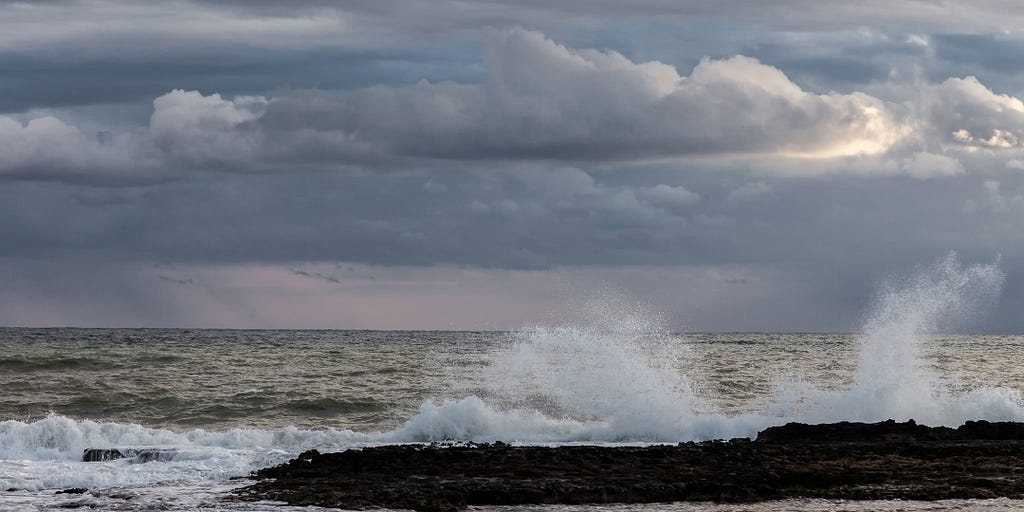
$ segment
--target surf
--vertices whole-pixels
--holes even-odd
[[[927,337],[970,321],[997,300],[1005,277],[997,263],[966,265],[952,252],[930,266],[919,268],[911,277],[882,285],[856,340],[858,359],[852,384],[839,390],[819,387],[797,376],[780,377],[753,411],[732,415],[714,406],[714,398],[680,361],[684,353],[677,338],[663,328],[657,315],[634,304],[604,300],[588,306],[581,321],[550,327],[540,326],[513,333],[508,344],[493,353],[481,378],[486,384],[487,394],[422,404],[418,415],[391,434],[394,441],[425,441],[447,439],[474,441],[565,442],[676,442],[751,437],[764,428],[794,422],[914,420],[933,426],[957,426],[968,420],[1024,420],[1024,401],[1018,389],[996,386],[965,386],[934,374],[922,361],[921,348]]]
[[[41,419],[0,421],[0,488],[29,490],[157,485],[163,482],[225,482],[314,448],[324,452],[394,443],[476,442],[499,441],[522,444],[648,444],[753,437],[759,430],[791,422],[914,420],[932,426],[957,426],[967,420],[1024,420],[1024,403],[1018,388],[967,380],[933,369],[923,350],[936,342],[935,334],[962,327],[997,302],[1004,277],[997,263],[967,265],[952,253],[902,279],[894,279],[881,287],[852,345],[838,345],[850,337],[813,337],[825,360],[849,365],[839,382],[807,377],[794,364],[795,374],[764,366],[751,371],[764,381],[754,386],[742,379],[728,385],[744,387],[744,406],[733,404],[721,377],[710,375],[709,368],[729,370],[729,362],[713,349],[719,336],[697,344],[689,335],[670,332],[660,314],[634,302],[606,294],[585,304],[571,322],[526,327],[484,347],[471,346],[481,354],[460,356],[446,372],[430,367],[431,375],[445,373],[450,377],[428,392],[436,398],[413,403],[404,420],[349,428],[238,428],[211,430],[182,425],[180,430],[149,427],[127,421],[73,418],[53,413]],[[143,463],[130,457],[102,462],[82,462],[86,449],[119,450],[128,454],[151,448],[168,455]],[[757,343],[732,349],[749,364]],[[801,336],[792,348],[804,350]],[[348,398],[339,394],[334,401],[345,404]]]

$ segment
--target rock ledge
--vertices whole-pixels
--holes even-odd
[[[285,464],[253,473],[254,484],[236,491],[235,500],[277,500],[292,504],[354,509],[381,508],[447,511],[474,505],[637,503],[684,501],[746,502],[789,498],[882,499],[1024,498],[1024,423],[969,422],[955,429],[889,421],[874,424],[848,423],[813,425],[793,423],[763,430],[754,442],[747,439],[639,447],[570,446],[554,447],[511,446],[503,443],[450,445],[396,445],[324,454],[312,450]]]

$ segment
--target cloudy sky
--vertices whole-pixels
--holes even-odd
[[[968,263],[999,262],[1007,277],[999,304],[974,328],[989,331],[1024,332],[1024,8],[1015,1],[779,1],[767,9],[761,1],[374,1],[0,1],[0,325],[345,328],[505,329],[569,318],[588,302],[608,296],[659,311],[668,328],[695,331],[856,331],[880,285],[955,251]]]

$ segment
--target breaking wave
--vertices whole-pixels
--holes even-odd
[[[489,354],[487,363],[477,376],[479,392],[458,399],[424,402],[410,420],[387,432],[365,433],[342,429],[304,430],[292,427],[275,430],[245,429],[177,432],[132,424],[75,420],[57,414],[32,422],[0,421],[0,489],[37,489],[147,485],[159,482],[223,481],[280,462],[306,449],[335,450],[379,444],[442,441],[500,441],[524,443],[657,443],[753,436],[764,427],[792,422],[872,421],[914,419],[923,424],[956,426],[969,419],[1024,420],[1021,392],[1016,389],[981,385],[967,388],[938,376],[922,363],[921,346],[929,335],[971,319],[997,299],[1004,276],[996,265],[964,265],[953,253],[908,279],[882,288],[857,340],[859,357],[851,384],[840,389],[819,387],[802,379],[779,379],[751,413],[725,413],[690,369],[693,355],[663,328],[658,316],[625,301],[603,300],[589,306],[573,324],[530,328],[510,335],[506,343]],[[144,472],[125,460],[93,465],[85,472],[80,461],[84,448],[162,447],[175,453],[169,461],[146,465]]]
[[[420,440],[452,439],[539,442],[669,442],[755,436],[760,429],[789,422],[915,420],[924,424],[955,426],[972,419],[1024,420],[1024,402],[1018,389],[981,386],[966,390],[933,374],[921,363],[921,346],[927,336],[970,320],[998,298],[1004,276],[996,264],[963,265],[953,252],[931,267],[920,269],[911,279],[886,285],[880,292],[858,339],[859,359],[853,384],[844,390],[822,389],[800,379],[780,379],[755,413],[728,415],[714,408],[710,395],[679,370],[681,349],[658,324],[658,318],[637,307],[606,300],[587,310],[592,313],[577,325],[533,328],[516,334],[509,346],[495,353],[484,377],[489,391],[487,400],[476,396],[423,405],[418,415],[394,433],[397,439]]]

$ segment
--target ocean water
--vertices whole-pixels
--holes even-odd
[[[82,507],[105,510],[289,510],[271,503],[230,503],[220,499],[253,469],[280,463],[309,448],[329,451],[383,444],[447,440],[502,441],[526,444],[644,444],[754,436],[762,428],[789,422],[912,420],[931,425],[958,425],[967,419],[1024,420],[1024,335],[935,334],[982,315],[997,297],[1003,276],[995,265],[964,266],[953,255],[881,290],[859,334],[683,334],[664,329],[657,313],[626,300],[603,298],[580,305],[578,317],[557,325],[528,326],[514,332],[421,332],[0,328],[0,510],[42,510]],[[1024,510],[1023,502],[1011,500],[928,502],[854,502],[792,500],[749,505],[679,504],[585,508],[589,510],[893,510]],[[100,463],[80,462],[85,448],[162,448],[174,453],[170,459],[143,463],[129,458]],[[521,510],[577,510],[581,507],[535,507]],[[88,488],[85,494],[57,494],[67,488]]]

